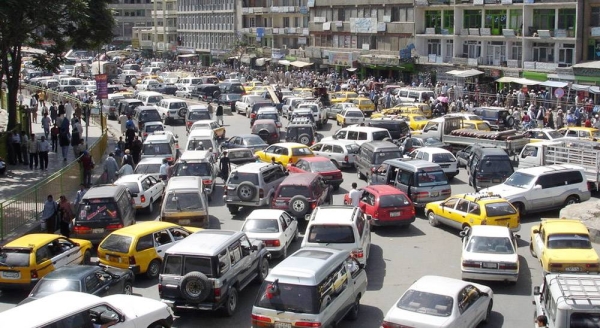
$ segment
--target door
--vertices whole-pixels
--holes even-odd
[[[298,221],[293,218],[286,212],[284,212],[281,217],[282,220],[286,223],[287,227],[287,236],[289,240],[288,243],[291,244],[294,240],[296,234],[298,230]]]
[[[102,275],[100,271],[96,271],[89,274],[85,277],[83,282],[86,293],[101,297],[106,296],[109,294],[111,280],[108,275],[106,276]]]
[[[161,181],[152,176],[149,176],[146,180],[150,187],[152,199],[155,201],[162,196],[162,192],[164,191],[164,186],[163,186]]]
[[[156,231],[153,235],[154,243],[154,248],[156,249],[156,253],[160,256],[163,257],[166,251],[166,250],[172,246],[174,241],[170,233],[166,230],[162,230],[157,232]]]
[[[545,175],[539,176],[537,180],[534,184],[533,190],[531,190],[525,194],[531,205],[528,210],[533,210],[545,208],[550,208],[553,206],[555,199],[559,194],[561,188],[556,186],[552,179],[555,176],[552,174]]]
[[[471,226],[480,224],[467,216],[468,213],[469,201],[464,199],[460,199],[457,204],[451,216],[451,226],[458,229],[461,229],[463,224],[468,224]]]
[[[496,66],[500,66],[502,62],[506,60],[505,51],[505,46],[503,45],[494,45],[490,47],[491,49],[492,56],[491,57],[491,62],[487,64],[490,64]],[[493,35],[499,35],[500,33],[496,34]]]
[[[282,216],[279,217],[279,225],[280,225],[283,237],[283,240],[285,244],[283,245],[286,249],[291,243],[291,240],[294,233],[290,231],[290,227],[289,222]]]
[[[240,239],[230,246],[229,250],[232,267],[238,272],[237,277],[239,277],[240,285],[244,286],[248,280],[252,278],[251,274],[252,262],[251,258],[252,252],[251,246],[248,240],[244,236],[245,240]]]
[[[362,197],[361,197],[359,205],[362,211],[367,215],[369,219],[374,215],[375,209],[375,195],[368,191],[360,189],[362,190]]]
[[[54,241],[50,247],[50,250],[53,255],[53,263],[56,269],[57,268],[67,265],[81,264],[83,259],[83,255],[81,253],[81,248],[65,238],[59,238],[55,241]]]
[[[388,176],[391,166],[388,164],[382,164],[374,170],[373,174],[370,175],[371,179],[370,184],[376,185],[380,185],[387,184],[388,180]],[[395,180],[395,177],[391,178]]]
[[[542,251],[545,247],[545,231],[540,223],[538,234],[535,234],[535,238],[533,241],[533,246],[536,254],[540,259],[542,255]]]
[[[48,245],[45,245],[37,249],[35,254],[36,260],[35,268],[37,271],[39,277],[43,277],[54,270],[55,268],[53,256]],[[21,272],[21,277],[23,277],[28,274],[22,271]]]
[[[480,294],[476,287],[469,285],[463,289],[459,292],[458,301],[458,306],[460,315],[458,321],[458,327],[464,327],[475,328],[477,322],[477,318],[480,317],[483,299]]]
[[[455,208],[459,200],[458,198],[451,198],[440,204],[440,208],[436,214],[438,215],[437,219],[442,223],[449,226],[456,227],[456,223],[454,220],[455,212]]]

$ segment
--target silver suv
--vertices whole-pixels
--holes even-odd
[[[199,310],[216,310],[222,308],[226,316],[233,316],[239,302],[238,293],[256,279],[261,284],[268,275],[270,255],[262,241],[251,241],[244,232],[215,230],[204,230],[190,235],[166,251],[163,264],[159,278],[159,296],[164,303],[168,304],[176,315],[180,315],[182,310],[188,309]]]
[[[240,206],[258,207],[263,206],[268,206],[271,202],[272,198],[277,187],[283,180],[286,176],[282,166],[277,164],[263,163],[249,163],[238,167],[231,172],[227,181],[224,192],[224,198],[230,213],[234,215],[238,213]]]

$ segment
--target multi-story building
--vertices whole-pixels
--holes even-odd
[[[203,65],[210,65],[212,58],[225,54],[233,48],[236,42],[237,38],[238,23],[236,19],[236,12],[241,4],[235,4],[240,1],[228,0],[178,0],[177,5],[178,14],[177,19],[179,44],[184,47],[195,49],[198,54]]]
[[[458,68],[476,68],[486,73],[479,79],[492,79],[502,76],[527,78],[544,81],[552,74],[569,67],[581,60],[584,50],[582,39],[582,19],[583,1],[570,0],[415,0],[415,50],[421,70],[436,74],[438,81],[454,80],[455,76],[448,76],[445,72]]]
[[[113,34],[115,35],[114,42],[124,45],[129,45],[132,41],[132,31],[134,27],[152,27],[153,22],[151,13],[153,9],[153,5],[152,0],[112,0],[109,6],[113,13],[116,22]]]
[[[414,9],[413,0],[396,0],[391,3],[384,0],[376,0],[348,3],[343,0],[312,0],[307,4],[310,9],[310,20],[309,24],[310,40],[310,46],[306,50],[314,62],[324,67],[329,67],[357,69],[363,76],[370,75],[399,78],[411,71],[411,51],[413,41],[414,25]]]

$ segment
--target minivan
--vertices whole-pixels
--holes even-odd
[[[400,119],[378,118],[376,119],[371,119],[367,124],[368,126],[373,127],[384,128],[388,130],[393,140],[398,140],[402,139],[410,134],[410,128],[408,124],[405,120]]]
[[[77,212],[74,221],[71,237],[75,238],[86,239],[96,244],[114,231],[124,227],[135,223],[135,211],[131,197],[126,187],[121,185],[105,185],[91,188],[87,191],[80,202],[77,206]]]
[[[451,187],[448,179],[442,168],[437,164],[422,160],[404,159],[392,159],[384,161],[378,168],[374,169],[371,180],[371,184],[386,184],[394,186],[405,193],[413,202],[415,207],[424,207],[427,203],[431,202],[444,200],[451,195]]]
[[[142,91],[137,94],[137,99],[141,101],[145,106],[156,105],[164,98],[162,94],[158,92],[152,91]],[[166,114],[162,116],[166,118]]]
[[[402,158],[402,153],[397,145],[388,141],[373,141],[362,144],[360,147],[357,155],[355,159],[355,165],[359,179],[366,179],[371,173],[373,168],[375,168],[382,164],[386,159]]]
[[[212,199],[212,195],[216,185],[217,171],[218,171],[214,154],[207,150],[205,151],[187,151],[183,153],[178,161],[175,165],[173,176],[196,176],[201,178],[203,183],[203,187],[210,202]]]
[[[435,98],[434,90],[415,89],[409,88],[399,88],[398,93],[399,97],[402,102],[411,102],[423,103]]]
[[[189,135],[186,146],[185,151],[204,150],[208,151],[211,147],[214,155],[219,156],[220,148],[214,132],[212,129],[196,129],[191,131]]]
[[[355,142],[360,145],[366,142],[373,141],[392,140],[391,136],[388,130],[383,128],[370,127],[364,126],[350,126],[341,129],[335,132],[333,136],[323,138],[324,141],[331,140],[351,140]]]
[[[203,182],[201,177],[195,176],[180,176],[176,177],[171,177],[165,189],[160,215],[160,220],[186,226],[205,228],[209,228],[209,208],[207,199],[203,189]]]
[[[183,100],[172,98],[168,99],[163,99],[158,103],[157,108],[161,116],[165,117],[165,124],[173,125],[174,121],[178,120],[184,122],[187,113],[188,107],[187,103]]]
[[[481,189],[493,186],[504,182],[514,171],[511,161],[505,150],[499,148],[481,147],[476,146],[472,151],[467,164],[467,172],[469,176],[469,183],[477,192]]]
[[[140,101],[136,99],[122,99],[118,101],[117,109],[117,113],[120,117],[121,114],[128,116],[129,116],[133,115],[136,108],[140,106],[144,106],[144,104]]]

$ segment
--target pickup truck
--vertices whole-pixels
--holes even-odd
[[[484,143],[489,145],[493,145],[499,148],[506,150],[508,154],[518,154],[528,144],[530,140],[514,130],[509,130],[501,132],[493,131],[484,131],[467,129],[463,129],[462,121],[463,117],[440,117],[428,121],[419,137],[426,138],[431,137],[436,138],[445,143],[462,148],[477,143]]]
[[[306,101],[308,102],[303,102],[299,104],[296,108],[297,109],[309,109],[312,113],[317,128],[321,128],[327,123],[327,119],[325,111],[321,107],[318,102],[312,101]]]
[[[524,168],[557,164],[570,164],[583,167],[587,178],[588,184],[592,189],[597,190],[600,188],[600,144],[596,142],[569,138],[562,138],[551,141],[540,142],[527,144],[522,150],[519,156],[518,168]]]
[[[578,219],[546,219],[541,221],[539,225],[535,225],[531,229],[530,251],[532,256],[538,258],[541,264],[544,273],[558,272],[577,273],[587,273],[591,272],[598,273],[600,270],[600,260],[591,243],[589,233],[587,227]]]
[[[236,111],[240,114],[243,113],[247,116],[245,117],[250,117],[250,113],[252,108],[252,105],[257,102],[259,102],[265,99],[261,97],[263,96],[253,95],[243,95],[242,98],[235,103],[235,107]]]

